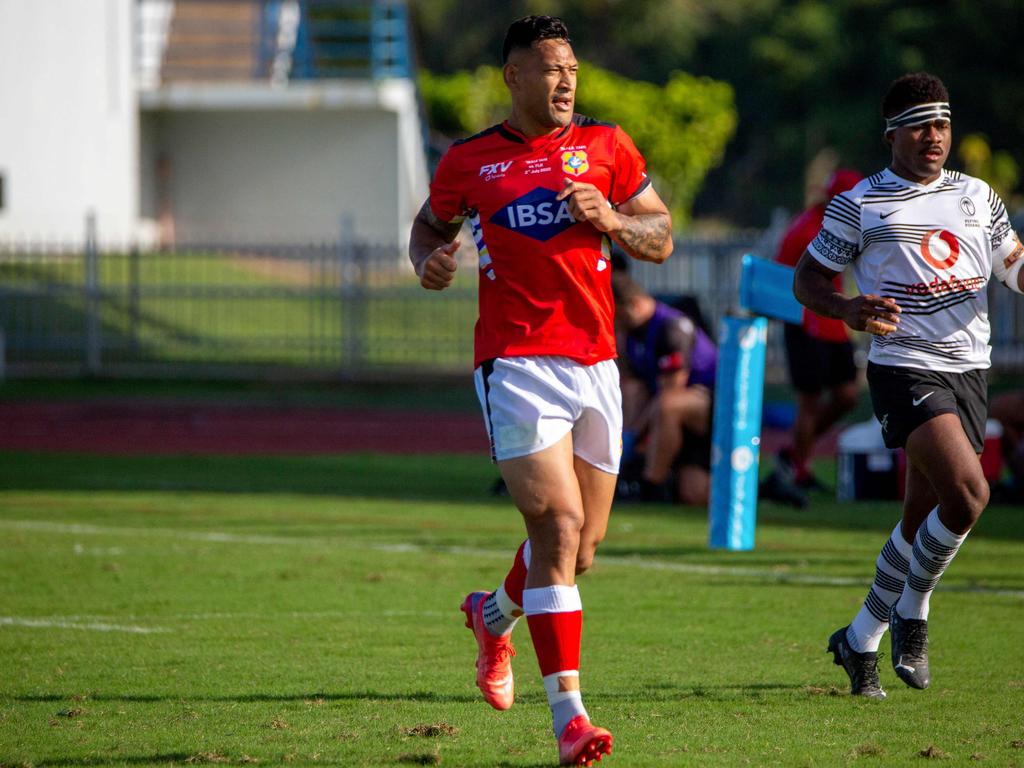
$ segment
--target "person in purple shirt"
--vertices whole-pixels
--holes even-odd
[[[624,272],[616,271],[612,276],[612,287],[616,305],[616,322],[620,332],[619,356],[624,418],[624,453],[634,447],[643,452],[642,488],[641,497],[647,499],[676,499],[685,504],[703,505],[707,503],[710,485],[711,418],[717,353],[715,344],[688,315],[652,297]]]

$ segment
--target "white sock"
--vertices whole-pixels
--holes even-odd
[[[493,636],[502,636],[511,633],[515,625],[523,614],[522,607],[516,604],[507,594],[502,584],[485,599],[482,611],[482,615],[485,626]]]
[[[482,615],[485,626],[493,636],[503,636],[511,633],[518,620],[523,614],[523,608],[510,597],[505,588],[505,580],[491,595],[485,599],[482,611]],[[532,554],[531,546],[528,539],[522,544],[522,562],[528,572]],[[517,571],[518,561],[513,567],[513,571]],[[506,580],[513,575],[511,571]]]
[[[860,653],[877,652],[881,639],[888,627],[890,609],[901,595],[909,571],[913,545],[903,538],[901,521],[895,528],[877,558],[875,578],[867,596],[859,611],[847,631],[847,640],[852,649]]]
[[[909,575],[903,591],[895,606],[900,618],[926,620],[928,616],[930,596],[940,578],[956,554],[967,534],[956,534],[948,530],[939,519],[937,506],[929,515],[919,528],[914,542]]]
[[[553,728],[556,738],[560,736],[566,725],[578,715],[588,716],[582,702],[581,692],[578,688],[572,691],[561,691],[559,678],[568,677],[579,677],[578,670],[561,671],[544,677],[543,681],[552,715]]]

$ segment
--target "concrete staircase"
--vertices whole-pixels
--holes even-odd
[[[162,64],[161,79],[166,83],[229,81],[248,81],[269,77],[269,71],[261,72],[259,52],[261,4],[242,0],[178,0],[174,4]]]

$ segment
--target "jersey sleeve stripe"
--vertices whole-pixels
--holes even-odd
[[[616,203],[616,207],[637,197],[645,191],[652,183],[650,177],[645,176],[644,178],[636,190],[620,203]]]
[[[830,210],[825,212],[825,219],[830,219],[846,225],[856,229],[860,229],[860,223],[859,216],[853,216],[844,212],[834,211]]]

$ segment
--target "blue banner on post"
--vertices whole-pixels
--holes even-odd
[[[710,547],[737,550],[753,550],[755,536],[760,438],[767,335],[767,319],[763,317],[723,317],[720,332],[718,366],[716,378],[711,471],[711,491],[709,503]]]
[[[740,279],[740,306],[751,313],[795,324],[802,323],[804,309],[793,294],[794,269],[790,267],[746,254],[742,257]]]

